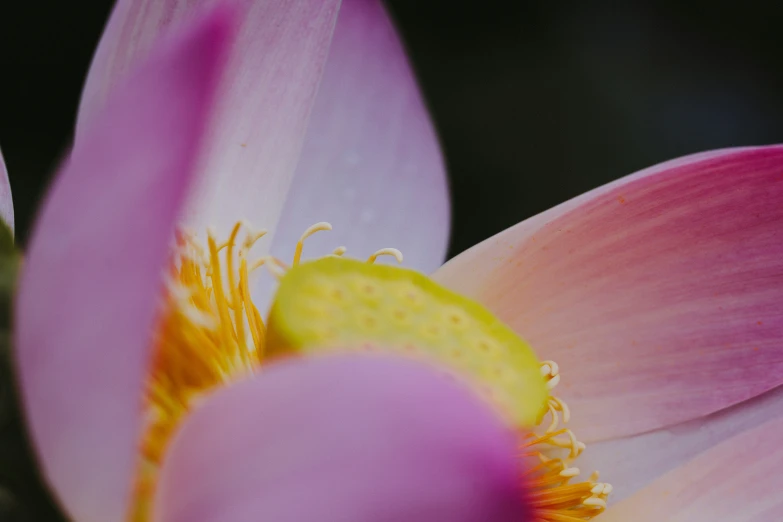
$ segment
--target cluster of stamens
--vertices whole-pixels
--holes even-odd
[[[131,520],[141,522],[149,520],[149,507],[159,466],[172,435],[182,420],[206,393],[253,374],[260,368],[264,357],[266,334],[265,324],[250,295],[250,275],[263,266],[276,278],[282,278],[288,270],[301,262],[305,239],[318,232],[332,230],[330,223],[322,222],[309,227],[300,237],[290,266],[275,256],[267,255],[250,262],[251,249],[266,234],[267,230],[255,230],[246,223],[236,223],[226,241],[218,242],[214,231],[209,231],[205,249],[194,233],[184,231],[178,232],[175,253],[167,272],[164,302],[153,342],[153,356],[146,398],[146,429],[141,445],[141,456]],[[397,249],[385,248],[372,254],[366,262],[374,263],[379,256],[390,255],[402,263],[402,255]],[[338,247],[330,255],[339,257],[346,253],[346,247]],[[237,240],[243,228],[246,234],[241,243]]]
[[[520,446],[520,455],[525,461],[526,467],[522,473],[521,481],[526,495],[526,500],[533,505],[534,522],[579,522],[592,519],[605,510],[607,498],[612,490],[611,484],[598,482],[598,473],[594,472],[585,482],[572,483],[580,474],[580,470],[572,465],[585,449],[586,445],[578,440],[572,430],[561,426],[568,423],[571,411],[563,400],[551,394],[551,390],[561,381],[558,365],[553,361],[542,361],[541,372],[550,391],[550,396],[547,402],[547,412],[535,432],[523,434]],[[549,424],[544,423],[548,416]]]
[[[239,222],[235,225],[226,241],[218,242],[213,231],[208,233],[205,249],[193,234],[183,232],[177,235],[177,248],[167,274],[166,292],[154,340],[153,355],[146,398],[147,427],[142,440],[138,476],[131,520],[141,522],[148,520],[158,470],[170,440],[180,423],[204,395],[215,389],[245,378],[259,371],[264,360],[267,337],[266,325],[250,296],[250,274],[264,266],[273,277],[280,279],[292,268],[300,264],[305,240],[317,232],[331,230],[330,223],[321,222],[309,227],[299,239],[290,265],[271,255],[262,256],[253,261],[249,259],[252,247],[267,233]],[[568,522],[589,520],[603,511],[612,486],[597,482],[597,472],[585,482],[570,483],[581,472],[571,464],[586,449],[571,430],[563,427],[569,420],[570,412],[564,401],[550,394],[546,404],[547,411],[537,429],[522,436],[520,456],[524,459],[526,468],[522,473],[521,484],[539,522]],[[560,377],[558,366],[552,360],[541,363],[541,373],[550,390],[558,384]],[[391,256],[401,263],[403,255],[395,248],[382,248],[366,259],[371,265],[381,256]],[[328,256],[342,257],[346,252],[345,247],[337,247]],[[246,236],[239,242],[239,233],[243,228]]]

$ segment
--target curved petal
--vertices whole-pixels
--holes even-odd
[[[610,500],[614,502],[624,499],[659,477],[722,442],[762,424],[770,419],[783,418],[783,386],[774,390],[711,415],[667,428],[633,436],[590,444],[578,461],[581,468],[599,470],[603,479],[615,486]]]
[[[602,522],[616,522],[632,520],[636,522],[709,522],[718,521],[747,522],[779,520],[783,502],[783,475],[780,471],[783,466],[783,447],[780,443],[780,434],[783,429],[783,419],[779,418],[733,438],[713,448],[668,474],[630,498],[609,509],[602,517]]]
[[[290,259],[300,235],[313,223],[328,220],[334,227],[333,232],[308,239],[307,251],[326,255],[339,245],[346,246],[349,254],[366,258],[381,247],[396,247],[404,252],[406,266],[429,273],[435,270],[444,260],[448,241],[449,204],[445,170],[437,139],[400,41],[382,3],[376,0],[343,0],[329,56],[292,188],[288,196],[272,252],[284,259]]]
[[[0,152],[0,217],[8,226],[14,232],[14,212],[11,188],[8,176],[8,174],[1,151]]]
[[[194,190],[185,217],[188,224],[200,233],[208,226],[215,227],[219,236],[226,234],[237,221],[245,219],[258,226],[274,229],[299,156],[308,118],[322,72],[339,6],[339,0],[236,0],[247,9],[218,97],[216,113],[205,148],[202,178]],[[192,15],[205,5],[212,4],[215,0],[118,0],[93,61],[82,98],[77,133],[99,107],[112,87],[132,63],[147,52],[156,36],[168,26]]]
[[[542,357],[560,362],[566,384],[558,390],[571,405],[575,428],[587,441],[634,434],[705,415],[765,392],[783,382],[783,352],[779,347],[783,334],[783,146],[711,152],[657,166],[595,191],[504,232],[454,260],[436,274],[436,279],[481,301],[529,341]]]
[[[518,489],[513,438],[492,413],[455,383],[437,375],[428,368],[404,360],[367,356],[345,356],[291,360],[270,366],[259,377],[217,392],[187,419],[171,446],[162,467],[155,505],[157,521],[239,522],[252,520],[346,522],[428,522],[439,519],[454,522],[514,522],[527,519]]]
[[[141,70],[111,95],[102,114],[97,114],[55,182],[40,215],[27,256],[18,297],[15,330],[22,389],[28,420],[45,475],[74,520],[81,522],[119,522],[125,519],[140,426],[139,410],[146,369],[148,342],[172,229],[192,175],[231,32],[228,12],[216,11],[175,40],[155,51]]]

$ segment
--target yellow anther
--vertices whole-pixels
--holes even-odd
[[[547,361],[542,361],[541,365],[542,373],[546,369],[548,375],[550,375],[553,377],[559,374],[559,367],[556,362],[549,360],[545,360]]]
[[[347,249],[344,245],[339,247],[335,248],[333,252],[332,253],[333,256],[340,257],[344,255],[346,253]]]
[[[243,227],[248,231],[245,239],[243,243],[243,250],[246,251],[250,250],[256,242],[266,235],[269,232],[265,229],[261,229],[257,231],[253,231],[252,227],[246,222],[243,222]]]
[[[319,222],[309,227],[302,235],[297,243],[292,264],[294,267],[300,263],[304,242],[307,238],[320,231],[328,231],[332,230],[332,225],[327,222]]]
[[[368,258],[367,263],[371,264],[375,262],[379,256],[393,256],[400,265],[403,261],[403,254],[398,249],[392,248],[384,248],[377,251]]]
[[[204,247],[196,240],[197,236],[194,232],[188,230],[178,231],[179,242],[182,244],[187,244],[189,250],[185,250],[180,253],[181,257],[185,258],[191,261],[207,265],[209,264],[208,258],[209,258]]]
[[[605,500],[597,497],[591,497],[583,501],[583,505],[605,509],[607,506]]]

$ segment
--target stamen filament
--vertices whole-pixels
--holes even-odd
[[[223,342],[223,346],[228,347],[233,345],[232,340],[233,332],[229,332],[227,327],[231,322],[226,298],[223,289],[223,283],[219,273],[215,274],[213,270],[211,274],[212,289],[215,295],[215,300],[220,318],[220,324],[219,333]],[[208,238],[211,266],[215,267],[219,266],[218,249],[214,237],[210,233]]]
[[[379,250],[374,253],[368,258],[367,262],[371,264],[375,262],[379,256],[391,256],[395,258],[397,262],[401,264],[403,261],[403,256],[401,252],[397,249],[393,248],[384,248]]]
[[[332,230],[332,225],[327,222],[319,222],[309,227],[302,235],[297,243],[293,260],[292,266],[296,266],[300,263],[304,242],[307,238],[320,231],[328,231]]]
[[[258,266],[265,265],[269,273],[277,279],[279,279],[283,277],[289,268],[280,260],[272,256],[266,256],[266,257],[260,265]]]
[[[234,248],[236,237],[240,230],[241,224],[237,223],[232,230],[227,245],[226,261],[228,285],[231,297],[231,303],[234,310],[234,323],[236,330],[235,334],[239,347],[239,355],[242,362],[247,365],[248,359],[247,348],[244,331],[244,324],[243,311],[241,305],[241,298],[239,288],[236,283],[236,278],[234,270]]]
[[[253,342],[257,348],[259,355],[263,354],[265,331],[264,323],[257,309],[250,299],[250,295],[248,279],[248,270],[246,257],[242,256],[240,263],[239,276],[239,280],[240,284],[239,289],[242,301],[248,304],[244,308]]]

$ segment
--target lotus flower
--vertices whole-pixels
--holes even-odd
[[[75,521],[118,521],[149,501],[153,520],[584,520],[599,512],[609,487],[591,481],[570,486],[571,459],[542,461],[543,475],[526,459],[520,480],[507,420],[459,384],[442,380],[431,367],[387,356],[324,356],[273,363],[256,375],[203,396],[176,428],[143,423],[145,384],[166,386],[160,368],[185,372],[177,383],[213,378],[210,366],[197,367],[204,353],[189,353],[185,363],[166,348],[244,343],[244,327],[258,349],[320,350],[297,326],[313,319],[312,300],[296,300],[296,281],[336,260],[297,266],[307,232],[297,241],[294,232],[325,219],[337,224],[333,238],[351,251],[388,243],[404,250],[412,267],[431,272],[443,259],[447,232],[445,180],[436,142],[403,55],[380,5],[361,1],[249,2],[235,42],[226,11],[214,11],[158,45],[158,34],[192,16],[193,3],[120,0],[97,52],[82,101],[76,144],[40,215],[17,296],[16,338],[24,406],[47,482]],[[574,432],[592,444],[579,460],[602,470],[625,499],[602,515],[604,520],[766,520],[779,511],[783,150],[777,147],[716,151],[667,162],[596,190],[513,227],[436,269],[432,280],[481,302],[547,359],[559,361],[565,376],[561,396],[570,404],[572,453],[583,453]],[[213,225],[203,266],[217,273],[204,297],[199,293],[198,253],[184,253],[170,269],[174,289],[188,281],[195,290],[183,296],[172,290],[160,314],[160,276],[171,254],[170,238],[179,218],[196,230]],[[267,265],[282,269],[280,260],[293,250],[294,263],[281,279],[268,321],[264,326],[257,308],[265,309],[263,288],[252,303],[247,277],[247,256],[252,246]],[[417,310],[424,317],[451,310],[447,317],[472,324],[492,315],[428,280],[416,288],[445,305]],[[139,437],[151,452],[165,441],[153,493],[131,488],[145,469],[139,469]],[[270,226],[272,257],[256,241],[262,234],[251,231],[241,247],[237,282],[231,265],[239,221]],[[380,292],[422,276],[369,269],[364,276]],[[500,372],[529,370],[529,361],[500,354]],[[546,399],[552,423],[569,416],[563,399]],[[245,366],[246,352],[229,361],[220,376]],[[561,377],[554,362],[543,363],[550,387]],[[535,385],[513,400],[536,407]],[[217,329],[201,316],[218,309]],[[196,247],[189,236],[180,236],[183,252]],[[369,340],[394,344],[394,333]],[[224,266],[230,282],[223,291],[220,270]],[[216,255],[226,249],[225,267]]]
[[[174,290],[161,301],[161,277],[171,256],[171,235],[180,216],[192,229],[209,222],[216,237],[240,219],[275,226],[294,167],[306,186],[318,189],[328,220],[351,222],[345,202],[323,191],[342,183],[337,176],[307,180],[310,168],[326,169],[334,146],[360,155],[342,158],[350,185],[361,212],[383,193],[394,219],[375,239],[433,247],[413,262],[435,267],[445,249],[447,218],[445,183],[436,141],[391,25],[379,3],[358,1],[340,2],[268,1],[235,6],[244,22],[232,30],[233,10],[223,7],[202,15],[171,2],[120,2],[115,8],[86,86],[74,148],[44,203],[26,257],[16,308],[15,341],[23,402],[42,473],[70,518],[75,521],[168,520],[509,520],[523,518],[526,507],[518,491],[514,441],[500,419],[469,393],[435,376],[430,368],[385,358],[339,357],[273,364],[260,375],[214,393],[184,424],[150,483],[148,469],[159,423],[147,428],[148,415],[160,412],[154,394],[159,360],[185,334],[211,336],[216,331],[191,317],[197,307],[179,308]],[[406,206],[432,198],[438,218],[410,233],[392,223],[404,219]],[[171,361],[169,378],[213,375],[189,358],[182,367]],[[370,223],[352,228],[358,239],[367,236]],[[191,380],[171,393],[189,391]],[[263,259],[263,242],[253,251]],[[389,191],[384,179],[399,184]],[[124,68],[123,60],[142,63]]]

